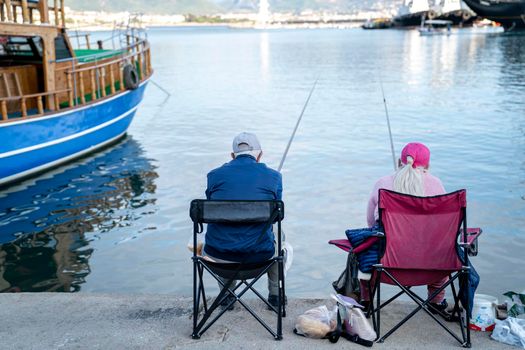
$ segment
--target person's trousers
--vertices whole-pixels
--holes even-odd
[[[276,261],[270,268],[267,273],[268,281],[268,287],[269,295],[273,295],[277,296],[279,293],[279,273],[278,264]],[[236,263],[233,261],[223,260],[207,255],[210,258],[214,261],[218,263]],[[218,276],[222,283],[226,284],[228,280],[219,276]],[[275,257],[277,254],[277,245],[275,245]],[[222,286],[219,282],[219,288],[222,289]],[[234,285],[238,282],[234,280],[233,285]],[[204,254],[204,248],[203,251]]]

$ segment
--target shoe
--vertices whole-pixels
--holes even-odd
[[[278,307],[278,296],[276,295],[270,295],[269,294],[268,299],[269,304],[276,308]],[[284,300],[284,305],[287,305],[287,298],[285,295]],[[268,308],[269,310],[273,310],[269,307]]]
[[[232,301],[236,300],[236,298],[230,295],[228,296],[227,296],[221,301],[220,305],[223,310],[226,309],[229,311],[233,310],[234,308],[235,303],[229,305]]]
[[[452,312],[447,310],[448,306],[449,306],[448,303],[445,298],[442,302],[438,303],[429,303],[429,305],[433,307],[429,310],[434,314],[438,314],[443,317],[446,321],[451,322],[457,322],[459,321],[459,317],[455,314]]]

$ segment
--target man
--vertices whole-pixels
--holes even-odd
[[[259,142],[255,134],[243,132],[234,138],[232,146],[231,161],[208,173],[206,195],[207,199],[218,200],[282,200],[282,178],[280,173],[259,162],[263,153]],[[241,262],[245,263],[265,261],[273,257],[275,253],[275,238],[271,227],[264,233],[264,237],[259,239],[266,224],[241,225],[208,224],[203,255],[208,257],[217,262]],[[275,263],[268,272],[269,303],[277,307],[278,301],[278,267]],[[227,305],[230,301],[226,299],[222,304]]]

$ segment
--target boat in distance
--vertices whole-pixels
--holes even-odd
[[[477,15],[499,23],[507,30],[518,29],[525,29],[525,0],[463,0]]]
[[[387,29],[392,27],[392,20],[388,18],[377,18],[373,19],[368,19],[361,27],[364,29]]]
[[[396,27],[412,27],[419,26],[422,20],[427,19],[432,19],[436,16],[435,12],[431,9],[429,5],[428,0],[404,0],[403,4],[399,7],[398,13],[393,19],[393,25]]]
[[[427,20],[422,22],[420,27],[418,30],[420,35],[423,36],[446,35],[451,35],[451,29],[453,22],[448,20]]]
[[[103,48],[105,41],[90,42],[90,33],[76,34],[77,47],[73,48],[71,37],[66,30],[64,1],[53,0],[52,7],[48,0],[18,1],[7,0],[0,3],[0,137],[3,141],[0,145],[0,188],[87,154],[115,142],[124,136],[142,99],[147,83],[153,72],[151,65],[150,47],[144,32],[129,25],[113,32],[111,49]],[[115,39],[119,45],[115,47]]]

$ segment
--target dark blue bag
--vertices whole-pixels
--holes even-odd
[[[376,243],[367,250],[357,254],[357,259],[359,263],[359,270],[366,273],[371,273],[373,265],[378,263],[379,258],[379,243]],[[376,234],[380,231],[379,227],[375,226],[372,228],[364,228],[345,230],[348,239],[354,248],[358,247],[361,244],[368,238]]]

